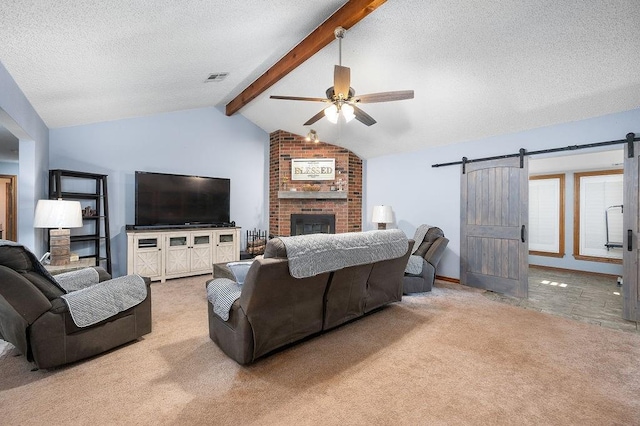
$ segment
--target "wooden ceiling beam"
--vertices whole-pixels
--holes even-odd
[[[334,32],[335,28],[341,26],[345,29],[349,29],[385,2],[387,0],[350,0],[332,15],[282,58],[226,105],[226,115],[230,116],[234,114],[247,104],[335,39]]]

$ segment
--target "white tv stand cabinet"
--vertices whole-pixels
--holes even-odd
[[[127,230],[128,249],[127,274],[137,274],[148,277],[153,281],[159,281],[164,282],[168,279],[204,274],[212,272],[212,264],[240,260],[240,227],[222,228],[196,228]]]

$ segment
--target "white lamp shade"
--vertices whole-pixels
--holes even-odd
[[[391,206],[381,205],[379,206],[374,206],[373,213],[372,222],[377,223],[393,223],[393,214]]]
[[[38,200],[36,207],[34,225],[35,228],[74,228],[83,227],[81,207],[80,202],[76,201],[60,200]]]
[[[331,123],[336,124],[338,121],[339,116],[339,112],[336,105],[334,104],[333,104],[328,107],[324,109],[324,113],[327,118]]]
[[[355,112],[354,107],[348,104],[343,104],[341,110],[342,112],[346,122],[348,123],[349,122],[355,118]]]

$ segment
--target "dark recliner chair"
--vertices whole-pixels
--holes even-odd
[[[427,292],[431,291],[436,275],[436,268],[444,253],[449,241],[444,235],[443,231],[437,227],[431,227],[425,235],[417,250],[412,254],[423,258],[423,265],[421,273],[417,275],[405,273],[403,280],[403,294],[407,294],[421,292]]]
[[[13,344],[16,348],[39,368],[52,368],[96,355],[136,339],[143,335],[151,332],[151,295],[148,278],[144,278],[147,288],[146,298],[139,304],[97,323],[86,327],[77,327],[72,318],[66,302],[60,297],[66,293],[49,275],[30,252],[20,245],[0,245],[0,338]],[[108,280],[112,277],[101,267],[95,267],[100,282]]]

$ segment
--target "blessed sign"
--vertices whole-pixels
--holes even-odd
[[[335,159],[315,158],[313,159],[291,159],[292,170],[291,172],[292,180],[335,180]]]

